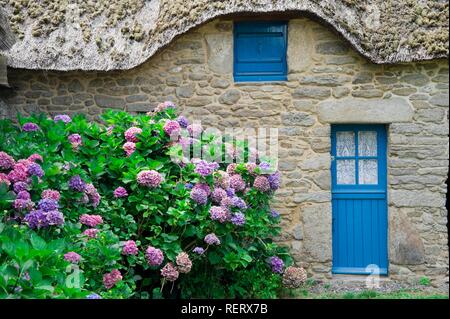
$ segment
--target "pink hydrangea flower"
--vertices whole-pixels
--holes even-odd
[[[125,138],[128,142],[132,142],[134,143],[138,142],[137,134],[138,135],[142,133],[142,129],[137,127],[132,127],[127,130],[126,130],[124,134]]]
[[[17,198],[13,203],[13,208],[18,211],[31,211],[35,205],[35,203],[29,199],[25,199]]]
[[[217,173],[215,175],[215,185],[219,186],[224,189],[228,189],[230,186],[230,177],[228,173],[224,171],[217,171]]]
[[[171,282],[172,282],[178,279],[179,275],[179,273],[177,269],[173,264],[169,262],[161,269],[161,275],[167,280]]]
[[[220,245],[221,243],[219,239],[214,233],[209,233],[211,234],[207,234],[204,239],[205,243],[207,243],[209,245]]]
[[[164,259],[164,256],[161,250],[157,248],[150,246],[149,246],[146,251],[145,256],[147,261],[149,265],[153,266],[157,266],[161,265]]]
[[[79,220],[81,224],[86,225],[90,227],[95,227],[98,225],[103,223],[103,221],[102,216],[98,215],[94,215],[84,214],[80,216]]]
[[[114,129],[114,126],[110,126],[108,127],[107,128],[106,133],[108,136],[112,134]]]
[[[245,166],[247,170],[250,174],[254,174],[255,169],[258,167],[256,163],[246,163]]]
[[[217,188],[216,186],[213,191],[211,197],[212,201],[215,203],[219,203],[221,202],[223,198],[227,197],[227,194],[225,190],[221,188]]]
[[[204,191],[207,195],[208,197],[211,193],[211,189],[209,185],[205,183],[198,183],[194,185],[194,189],[200,189]]]
[[[196,123],[192,123],[194,124],[188,125],[187,129],[190,135],[191,136],[195,138],[196,138],[200,137],[201,133],[202,133],[203,129],[201,125],[202,124]]]
[[[2,183],[9,187],[11,184],[11,182],[9,180],[7,175],[3,173],[0,173],[0,184],[2,184]]]
[[[139,251],[135,241],[131,240],[125,242],[122,248],[122,254],[125,255],[137,255]]]
[[[119,270],[115,269],[108,273],[103,276],[103,283],[106,289],[110,289],[116,285],[117,283],[118,282],[122,280],[122,276]]]
[[[201,205],[202,205],[206,204],[208,199],[208,195],[203,189],[194,187],[191,191],[190,194],[190,198],[194,200],[197,203]]]
[[[96,238],[99,231],[100,230],[93,228],[91,228],[86,230],[83,232],[83,236],[84,235],[90,238]]]
[[[8,170],[13,168],[15,164],[15,160],[8,154],[2,151],[0,153],[0,170]]]
[[[162,175],[156,171],[154,170],[146,170],[139,172],[137,175],[137,181],[140,185],[152,188],[155,188],[159,186],[163,180]]]
[[[211,219],[219,222],[222,223],[226,222],[229,218],[229,213],[227,209],[223,207],[219,206],[212,206],[209,211]]]
[[[237,191],[242,191],[244,190],[246,186],[245,182],[242,177],[242,176],[238,174],[235,174],[230,177],[230,187],[236,190]]]
[[[231,175],[231,174],[235,174],[236,173],[235,170],[237,166],[237,164],[236,163],[232,163],[228,165],[226,169],[226,172]]]
[[[221,200],[220,205],[223,207],[227,208],[232,207],[233,203],[231,198],[229,197],[225,197]]]
[[[120,198],[127,197],[128,195],[127,190],[123,187],[117,187],[114,191],[114,197],[116,198]]]
[[[156,108],[152,111],[156,113],[165,111],[166,110],[169,108],[175,108],[175,104],[173,102],[169,101],[165,101],[165,102],[158,104]],[[147,115],[151,115],[151,111],[150,113],[149,111]]]
[[[65,260],[72,263],[77,263],[81,260],[81,256],[78,254],[74,252],[69,252],[64,255],[64,260]]]
[[[180,124],[176,121],[172,120],[168,120],[164,125],[163,129],[166,134],[172,137],[177,137],[180,135],[180,131],[181,129]]]
[[[98,206],[100,202],[101,198],[101,197],[97,190],[93,184],[89,183],[90,184],[86,184],[84,192],[88,196],[88,200],[92,203],[92,205],[94,208]]]
[[[78,149],[81,144],[82,146],[82,139],[80,135],[75,133],[68,136],[68,139],[71,144],[73,149],[76,150]]]
[[[123,150],[124,150],[127,156],[128,157],[135,152],[136,148],[136,144],[133,142],[126,142],[123,146]]]
[[[47,189],[43,191],[42,190],[41,196],[43,199],[46,198],[52,199],[56,201],[59,201],[60,199],[60,194],[57,190]]]
[[[34,162],[38,161],[43,162],[43,160],[42,156],[36,153],[31,155],[28,158],[29,161]]]
[[[8,177],[9,181],[14,183],[19,182],[27,182],[28,184],[28,175],[27,170],[28,172],[28,167],[25,163],[21,162],[22,163],[16,163],[14,166],[13,170],[8,173]]]
[[[176,257],[176,264],[179,272],[182,273],[189,273],[191,270],[192,266],[192,262],[189,257],[189,255],[185,252],[180,252]]]
[[[270,190],[270,184],[268,179],[264,176],[257,176],[254,181],[253,187],[258,190],[262,192],[266,192]]]

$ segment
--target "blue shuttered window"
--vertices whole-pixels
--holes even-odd
[[[234,26],[234,78],[236,82],[257,81],[283,81],[287,80],[287,61],[286,57],[287,45],[287,22],[253,22],[237,22]]]

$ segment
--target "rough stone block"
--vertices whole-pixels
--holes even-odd
[[[404,122],[411,122],[413,115],[413,110],[410,104],[405,100],[400,98],[382,99],[364,99],[346,98],[335,101],[327,101],[321,102],[318,106],[318,116],[320,122],[331,123],[381,123]]]

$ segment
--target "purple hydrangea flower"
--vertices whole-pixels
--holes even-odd
[[[16,200],[17,199],[26,200],[30,200],[31,198],[31,197],[29,192],[25,190],[21,191],[17,194]]]
[[[41,178],[44,176],[44,172],[39,164],[35,163],[31,163],[28,167],[27,173],[31,176],[36,176],[40,178]]]
[[[193,252],[200,255],[204,254],[205,250],[204,248],[200,247],[195,247],[193,250]]]
[[[101,198],[101,197],[97,190],[93,184],[89,183],[88,185],[87,183],[84,191],[88,198],[94,208],[98,206],[100,202]]]
[[[234,197],[235,195],[235,190],[232,188],[227,188],[226,191],[228,197]]]
[[[169,262],[161,269],[161,273],[162,277],[167,280],[171,282],[172,282],[178,279],[179,273],[179,272],[175,266],[171,263]]]
[[[157,187],[162,183],[163,179],[162,175],[158,172],[154,170],[146,170],[139,172],[137,175],[137,181],[140,185],[148,187],[153,188]]]
[[[235,174],[230,177],[230,187],[237,191],[242,191],[244,190],[246,186],[245,182],[242,177],[242,176],[238,174]]]
[[[234,214],[233,214],[230,220],[231,220],[231,223],[238,226],[242,226],[246,223],[246,219],[244,214],[239,212]]]
[[[72,120],[69,115],[65,114],[59,114],[54,117],[54,122],[62,121],[65,124],[70,123]]]
[[[259,167],[263,172],[266,171],[270,170],[270,163],[266,162],[261,162],[259,165]]]
[[[219,221],[217,222],[223,223],[228,220],[229,216],[229,213],[227,209],[223,207],[219,206],[212,206],[209,211],[211,219],[214,220]]]
[[[69,181],[69,188],[76,191],[82,192],[84,191],[86,187],[86,183],[83,181],[79,175],[75,175],[77,176],[73,176]]]
[[[64,224],[64,218],[63,214],[60,211],[54,210],[52,211],[47,212],[47,217],[48,225],[60,225]]]
[[[15,164],[15,160],[8,154],[2,151],[0,153],[0,170],[8,170],[13,168]]]
[[[60,194],[57,190],[47,189],[41,193],[41,197],[44,198],[48,198],[52,199],[56,201],[59,201],[61,195]]]
[[[29,213],[25,216],[23,220],[26,222],[31,229],[39,228],[48,226],[47,217],[47,216],[44,211],[39,209],[40,210],[34,210]]]
[[[161,265],[164,259],[164,257],[163,253],[160,249],[150,246],[149,246],[146,251],[145,256],[147,261],[149,265],[153,266],[157,266]]]
[[[62,225],[64,222],[64,218],[61,212],[57,211],[52,211],[46,212],[40,209],[32,211],[24,217],[24,220],[29,226],[31,229],[47,227],[51,225]]]
[[[276,218],[278,218],[280,216],[279,212],[278,212],[275,210],[271,210],[271,217]]]
[[[105,274],[103,277],[103,283],[106,289],[110,289],[115,286],[117,282],[121,281],[123,277],[122,276],[119,270],[115,269],[114,269],[109,273]]]
[[[95,293],[92,293],[88,295],[87,294],[86,299],[101,299],[103,298],[99,295]]]
[[[209,245],[220,245],[220,243],[221,243],[219,239],[214,233],[209,233],[211,234],[206,235],[204,239],[205,243],[207,243]]]
[[[46,212],[56,210],[60,207],[59,206],[58,202],[53,199],[47,198],[42,198],[38,203],[38,208]]]
[[[123,187],[117,187],[114,191],[114,197],[116,198],[120,198],[127,197],[128,195],[127,190]]]
[[[14,184],[13,188],[15,193],[18,193],[22,191],[26,191],[29,190],[29,186],[30,187],[28,183],[21,181],[15,183]]]
[[[268,179],[270,187],[272,190],[276,190],[280,187],[281,181],[281,175],[279,171],[275,172],[275,173],[268,176]]]
[[[123,247],[122,250],[122,254],[125,255],[137,255],[139,251],[135,241],[131,240],[125,242]]]
[[[187,118],[183,116],[180,116],[175,120],[179,123],[180,127],[185,128],[189,125],[188,119]]]
[[[210,163],[206,161],[202,160],[201,160],[196,163],[195,169],[194,171],[204,177],[205,177],[212,174],[214,171],[215,170],[219,168],[219,164],[215,162]]]
[[[43,160],[42,156],[36,153],[33,154],[28,157],[28,159],[30,162],[34,162],[38,161],[43,162]]]
[[[142,133],[142,129],[137,127],[130,127],[130,128],[126,130],[124,134],[125,138],[128,142],[132,142],[134,143],[138,142],[137,134],[138,135]]]
[[[283,274],[284,262],[280,258],[276,256],[273,256],[269,258],[269,262],[271,266],[272,270],[272,272],[281,274],[282,272]]]
[[[39,126],[37,124],[30,122],[25,123],[22,127],[23,131],[28,132],[32,132],[37,131],[39,130]]]
[[[64,255],[64,260],[65,260],[72,263],[78,263],[80,261],[81,257],[80,255],[74,252],[69,252]]]
[[[31,210],[34,206],[35,204],[30,199],[26,199],[16,198],[13,204],[14,209],[18,211],[20,211],[27,210],[27,211]]]
[[[193,184],[191,183],[186,183],[185,186],[186,189],[192,189],[193,188]]]
[[[84,235],[90,238],[96,238],[99,231],[100,230],[93,228],[89,228],[91,229],[87,229],[83,232],[83,236]]]
[[[219,188],[215,187],[211,195],[211,197],[214,203],[220,203],[223,198],[227,197],[227,192],[221,188]]]
[[[180,129],[181,129],[180,125],[177,121],[171,120],[169,120],[164,124],[163,129],[166,134],[170,136],[178,136],[180,133]]]
[[[269,181],[266,176],[257,176],[254,181],[253,187],[261,192],[266,192],[270,190],[270,186]]]
[[[245,202],[242,198],[235,196],[231,198],[231,204],[232,206],[240,209],[241,210],[246,210],[247,208],[247,206]]]
[[[102,216],[98,215],[96,215],[82,214],[79,218],[80,223],[84,225],[86,225],[90,227],[95,227],[98,225],[103,223],[103,221]]]
[[[191,191],[190,196],[190,198],[194,200],[197,203],[201,205],[203,205],[207,203],[208,195],[203,189],[194,187]]]

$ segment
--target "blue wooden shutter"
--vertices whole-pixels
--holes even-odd
[[[286,58],[287,42],[287,26],[286,22],[240,22],[234,24],[234,75],[235,81],[282,81],[287,80],[287,62]]]

